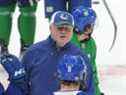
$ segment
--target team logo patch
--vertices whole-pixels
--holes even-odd
[[[60,18],[64,20],[68,20],[68,15],[62,14],[61,13]]]
[[[83,13],[84,16],[88,16],[89,14],[87,10],[86,9]]]

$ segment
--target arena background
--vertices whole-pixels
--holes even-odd
[[[98,17],[98,19],[96,23],[95,31],[94,31],[93,35],[96,41],[98,49],[97,50],[97,64],[99,73],[100,83],[101,90],[106,94],[104,95],[125,95],[126,83],[126,53],[126,44],[125,28],[126,14],[124,10],[125,10],[126,6],[125,7],[126,1],[124,0],[106,0],[113,15],[116,21],[118,28],[117,36],[115,45],[111,51],[109,51],[113,38],[114,34],[114,29],[113,24],[109,15],[102,1],[103,0],[99,0],[100,4],[93,4],[93,7],[97,13]],[[35,38],[35,43],[42,40],[46,39],[50,33],[49,31],[48,20],[44,18],[44,10],[43,1],[45,0],[41,0],[41,1],[38,6],[37,14],[37,26]],[[13,25],[10,43],[9,47],[9,51],[13,54],[19,56],[20,45],[19,40],[20,39],[19,34],[17,28],[17,18],[19,14],[18,8],[17,8],[13,16]],[[8,77],[7,73],[5,71],[1,66],[0,68],[0,81],[5,83],[4,84],[4,85],[6,89],[8,83],[6,80]]]

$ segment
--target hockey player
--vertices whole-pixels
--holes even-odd
[[[45,10],[45,17],[49,19],[50,19],[50,18],[54,12],[59,11],[66,11],[72,13],[73,10],[77,8],[75,7],[77,7],[81,5],[85,6],[86,7],[91,7],[91,4],[92,0],[44,0],[44,2],[45,8],[44,6]]]
[[[76,55],[82,56],[83,60],[85,60],[85,65],[87,66],[89,74],[87,74],[87,84],[90,84],[85,88],[92,92],[94,87],[94,81],[89,82],[90,78],[91,80],[92,75],[90,75],[92,71],[92,68],[89,62],[89,60],[87,56],[78,48],[73,44],[70,41],[70,40],[72,36],[74,24],[73,16],[67,12],[59,11],[53,14],[50,24],[50,28],[51,34],[47,40],[37,43],[31,47],[29,49],[24,56],[22,60],[23,63],[26,71],[24,73],[24,70],[21,65],[17,65],[7,64],[12,66],[10,68],[15,67],[11,70],[14,71],[16,65],[16,69],[18,66],[19,68],[15,70],[18,70],[18,73],[17,72],[11,73],[10,74],[15,77],[15,75],[19,75],[21,76],[17,78],[13,78],[12,76],[12,82],[10,82],[10,84],[6,92],[7,94],[5,95],[9,95],[10,93],[14,93],[10,95],[17,95],[13,92],[18,91],[16,92],[20,94],[16,94],[18,95],[42,95],[40,94],[47,95],[53,95],[51,94],[59,89],[59,82],[56,77],[57,67],[58,64],[60,59],[65,55],[67,54],[69,55],[78,56]],[[2,59],[5,60],[1,62],[7,63],[6,62],[6,60]],[[7,69],[8,71],[8,72],[12,69]],[[13,81],[13,79],[16,79],[16,80]],[[24,76],[25,78],[21,77]],[[21,72],[19,72],[20,69]],[[17,86],[15,85],[18,84]],[[19,78],[19,82],[18,80]]]
[[[95,95],[100,95],[99,83],[97,70],[96,61],[95,63],[96,59],[96,44],[94,40],[91,35],[92,34],[96,19],[96,15],[95,11],[91,8],[87,8],[82,6],[79,6],[73,13],[74,18],[75,22],[75,27],[74,31],[75,30],[73,35],[72,42],[74,43],[82,49],[82,51],[84,51],[88,56],[91,62],[93,69],[95,84],[96,91],[95,89]]]
[[[28,87],[26,87],[27,85],[25,83],[26,80],[25,77],[26,74],[24,66],[19,60],[17,57],[11,54],[7,53],[8,54],[4,54],[0,56],[0,63],[4,68],[7,72],[9,77],[8,80],[10,83],[8,86],[7,90],[6,91],[3,89],[2,82],[0,85],[0,95],[26,95],[27,92],[24,92],[28,90],[23,90]]]
[[[37,1],[35,0],[0,0],[0,42],[1,52],[3,53],[7,53],[8,51],[8,47],[11,31],[12,23],[12,19],[13,13],[15,10],[17,4],[17,2],[19,7],[20,13],[20,14],[18,18],[18,28],[20,35],[21,48],[21,52],[25,51],[32,43],[33,45],[34,37],[35,30],[36,24],[36,20],[35,13],[37,5]]]
[[[85,60],[84,61],[82,57],[78,55],[79,56],[68,55],[64,55],[64,56],[60,61],[57,67],[57,77],[60,81],[60,90],[56,92],[54,92],[54,95],[96,95],[92,92],[94,91],[89,90],[91,91],[87,91],[90,89],[86,89],[87,85],[90,85],[86,82],[87,80],[87,76],[88,78],[87,74],[89,74],[91,75],[89,76],[93,75],[88,72],[89,71],[86,65]],[[85,90],[80,90],[80,87],[82,85],[84,89],[85,87]],[[89,81],[90,82],[94,81],[90,78]]]

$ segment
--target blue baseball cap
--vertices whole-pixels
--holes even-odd
[[[73,17],[70,13],[63,11],[59,11],[55,12],[52,16],[50,23],[53,23],[57,26],[68,25],[74,27],[74,21]]]

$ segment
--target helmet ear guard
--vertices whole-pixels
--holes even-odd
[[[87,82],[86,84],[87,78],[87,67],[88,66],[84,65],[84,68],[80,75],[80,90],[86,90],[87,88]],[[84,62],[84,64],[85,64],[85,63]]]
[[[82,90],[86,90],[87,88],[86,79],[87,81],[87,72],[83,72],[83,74],[81,74],[80,85],[80,89]]]

